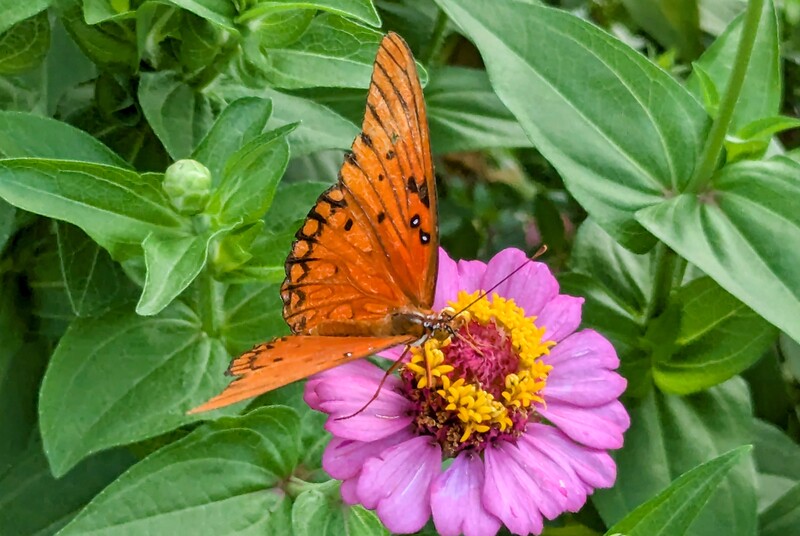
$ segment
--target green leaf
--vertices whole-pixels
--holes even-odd
[[[800,481],[795,486],[774,503],[765,511],[759,515],[759,536],[797,536],[800,532]]]
[[[74,41],[86,55],[96,64],[108,70],[129,74],[136,72],[138,64],[138,53],[135,38],[135,20],[111,20],[93,25],[87,24],[83,15],[82,0],[58,0],[55,4],[60,20]]]
[[[699,20],[698,0],[682,0],[667,2],[656,0],[622,0],[622,3],[631,15],[635,22],[651,35],[665,48],[677,47],[684,58],[692,59],[698,55],[701,50]]]
[[[230,34],[224,30],[219,29],[216,25],[202,18],[187,13],[180,24],[180,46],[178,54],[178,59],[184,72],[198,73],[203,69],[214,63],[226,40],[230,38]]]
[[[213,215],[221,226],[237,222],[250,223],[259,219],[270,206],[278,184],[288,163],[289,157],[289,146],[286,136],[298,125],[295,123],[261,134],[235,153],[227,162],[222,181],[212,195],[207,206],[206,212]]]
[[[774,116],[755,120],[743,126],[733,135],[725,138],[726,159],[729,163],[746,158],[757,159],[763,156],[767,150],[773,136],[788,129],[800,128],[800,119],[784,116]]]
[[[752,450],[752,446],[746,445],[732,450],[687,472],[677,479],[665,490],[635,510],[607,531],[606,535],[623,534],[630,536],[653,536],[666,535],[675,536],[685,534],[724,478],[743,457]]]
[[[133,16],[135,9],[131,10],[130,0],[84,0],[83,8],[85,21],[91,25],[109,20],[123,18]]]
[[[117,263],[112,260],[107,252],[101,248],[77,227],[57,221],[55,225],[57,237],[59,263],[65,286],[66,293],[75,316],[92,316],[103,313],[115,306],[133,300],[138,290],[131,282]]]
[[[210,393],[219,391],[228,382],[222,373],[230,360],[219,340],[209,338],[201,329],[200,322],[194,313],[181,303],[175,303],[156,316],[142,317],[126,310],[114,310],[100,317],[75,320],[57,345],[42,385],[39,408],[41,430],[46,452],[54,474],[60,476],[87,455],[107,448],[155,436],[198,418],[185,414]]]
[[[321,10],[346,17],[350,17],[377,28],[381,27],[381,20],[371,0],[268,0],[260,2],[245,12],[237,19],[241,22],[287,10],[304,9]]]
[[[700,64],[694,63],[692,67],[693,76],[695,76],[699,87],[699,94],[701,95],[704,106],[709,116],[713,118],[717,116],[720,99],[719,92],[715,82]]]
[[[85,161],[125,168],[129,168],[128,164],[115,153],[92,136],[66,123],[28,113],[0,111],[0,154],[6,158],[43,158]]]
[[[638,212],[637,220],[670,247],[713,278],[725,289],[796,340],[800,340],[800,273],[796,268],[800,263],[800,214],[796,209],[796,201],[800,196],[800,164],[786,158],[777,158],[767,161],[746,161],[724,167],[713,180],[714,191],[697,196],[685,193],[661,204]]]
[[[232,32],[237,32],[233,19],[236,16],[235,3],[228,0],[162,0],[166,3],[180,7],[184,9],[216,24]]]
[[[778,331],[744,304],[724,290],[709,277],[702,277],[694,280],[679,290],[674,297],[674,307],[679,310],[680,320],[675,352],[665,360],[659,360],[654,367],[654,378],[658,386],[667,392],[679,394],[689,394],[721,383],[746,369],[759,359],[776,340]]]
[[[36,15],[49,7],[53,0],[31,0],[24,2],[17,0],[0,0],[0,12],[2,15],[0,18],[0,33],[4,32],[11,27],[20,22]]]
[[[596,27],[568,13],[521,0],[512,0],[494,4],[489,11],[481,0],[436,0],[438,4],[477,46],[486,65],[490,81],[498,96],[515,116],[535,146],[563,177],[569,191],[603,228],[624,245],[637,252],[647,251],[656,241],[633,219],[636,210],[662,202],[668,192],[680,191],[691,176],[704,141],[708,120],[700,104],[672,78],[636,52]]]
[[[17,230],[17,209],[12,205],[1,199],[0,200],[0,256],[4,251],[6,246],[11,238]]]
[[[3,533],[16,536],[37,536],[54,534],[72,519],[82,507],[135,461],[130,453],[118,450],[95,456],[83,462],[60,479],[52,476],[39,441],[32,441],[24,457],[7,472],[0,473],[0,525],[3,529]]]
[[[646,398],[627,405],[632,424],[625,436],[625,447],[615,453],[618,471],[616,485],[611,489],[597,490],[593,497],[593,503],[608,526],[612,525],[665,488],[677,477],[698,465],[732,449],[751,442],[750,434],[751,412],[749,396],[745,383],[738,378],[692,396],[682,397],[662,394],[657,390],[651,390]],[[737,465],[722,483],[714,487],[716,491],[686,534],[701,536],[717,534],[750,536],[756,532],[755,470],[749,457],[745,463]]]
[[[291,501],[280,486],[294,468],[290,465],[295,458],[299,423],[296,414],[287,408],[261,408],[241,418],[220,420],[200,428],[184,438],[157,451],[130,469],[90,503],[60,535],[65,536],[100,533],[112,536],[126,534],[185,534],[218,536],[247,533],[279,536],[285,534],[290,523]]]
[[[651,366],[649,354],[642,349],[640,340],[645,332],[646,310],[652,294],[652,279],[655,268],[654,254],[636,255],[622,247],[590,218],[580,226],[576,235],[570,261],[571,272],[559,277],[563,292],[584,297],[582,326],[595,329],[611,340],[621,359],[621,372],[629,381],[628,394],[641,395],[650,388],[649,378]]]
[[[380,32],[341,17],[329,14],[324,14],[315,18],[299,40],[283,48],[270,48],[265,51],[265,63],[260,66],[269,83],[276,88],[295,89],[310,87],[368,87],[376,51],[382,36]]]
[[[39,65],[44,59],[50,47],[50,23],[48,13],[45,11],[39,14],[18,23],[0,35],[0,74],[7,75],[25,72]]]
[[[772,0],[765,0],[751,57],[729,129],[733,133],[743,126],[755,120],[779,114],[782,92],[782,78],[780,64],[780,42],[777,17]],[[694,64],[699,66],[721,92],[727,88],[740,38],[743,22],[743,14],[739,14],[728,26],[724,32],[704,53]],[[699,97],[702,93],[701,82],[697,74],[693,73],[687,81],[687,88]]]
[[[136,308],[137,314],[146,316],[158,314],[191,284],[205,265],[209,244],[213,238],[212,234],[185,236],[162,236],[154,233],[147,237],[142,244],[147,268],[147,275],[142,293]]]
[[[288,330],[282,315],[282,303],[277,285],[252,284],[228,286],[224,299],[224,314],[221,326],[221,336],[225,346],[232,355],[238,355],[251,348],[254,344],[268,340],[275,336],[286,334]]]
[[[753,437],[755,445],[755,460],[759,478],[758,482],[760,523],[766,520],[761,516],[793,488],[800,480],[800,466],[797,462],[800,457],[800,446],[787,436],[784,432],[773,425],[761,420],[755,419],[753,425]],[[774,390],[775,384],[769,386]]]
[[[485,71],[455,67],[444,67],[430,72],[430,81],[425,90],[425,95],[432,142],[432,148],[435,153],[445,153],[497,147],[532,147],[530,142],[512,114],[508,110],[493,91]]]
[[[141,175],[119,168],[85,162],[30,159],[0,161],[0,196],[17,207],[39,214],[73,223],[82,229],[117,259],[123,252],[122,245],[138,245],[152,232],[174,233],[187,223],[172,210],[156,176]]]
[[[176,160],[189,157],[194,149],[210,129],[213,119],[212,111],[207,96],[197,92],[182,80],[176,73],[169,71],[162,71],[155,73],[142,73],[138,93],[139,101],[146,118],[153,130],[164,145],[171,157]]]
[[[211,171],[212,179],[216,185],[221,180],[225,164],[235,152],[262,132],[272,112],[272,104],[270,100],[253,97],[243,97],[232,102],[223,110],[208,133],[192,154],[192,158],[202,163]]]
[[[389,531],[383,526],[377,516],[359,505],[351,507],[343,504],[339,493],[340,481],[330,480],[301,493],[294,502],[292,510],[292,528],[295,536],[337,536],[346,534],[353,536],[389,535]]]

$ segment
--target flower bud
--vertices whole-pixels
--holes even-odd
[[[172,204],[180,213],[190,215],[199,213],[204,209],[210,196],[211,180],[211,172],[199,162],[189,159],[184,159],[175,162],[167,168],[162,187],[169,197]]]

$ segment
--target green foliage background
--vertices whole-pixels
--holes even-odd
[[[550,536],[611,534],[800,535],[800,136],[800,2],[796,0],[566,0],[543,3],[522,0],[363,0],[0,0],[0,535],[228,534],[363,535],[387,533],[373,512],[343,504],[319,461],[327,440],[322,417],[304,406],[299,384],[208,415],[185,414],[224,386],[227,361],[253,343],[285,332],[277,289],[292,236],[318,194],[334,181],[343,152],[357,135],[376,46],[386,30],[399,31],[415,52],[424,82],[440,191],[442,244],[454,257],[485,258],[510,245],[534,252],[542,241],[565,292],[585,296],[584,322],[615,342],[629,386],[624,400],[633,420],[623,449],[615,454],[620,473],[614,489],[597,491],[581,513],[562,516],[545,529]],[[202,163],[210,174],[170,167],[187,157]]]

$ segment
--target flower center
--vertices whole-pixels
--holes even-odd
[[[491,441],[513,440],[524,432],[528,422],[536,419],[535,403],[545,403],[541,395],[550,367],[539,359],[556,343],[542,340],[545,330],[535,325],[535,317],[526,317],[523,310],[512,301],[494,294],[490,300],[479,291],[470,294],[463,291],[449,305],[455,311],[466,310],[459,315],[459,327],[454,335],[443,341],[431,338],[418,347],[411,347],[412,357],[401,372],[405,394],[414,402],[415,422],[418,432],[434,436],[448,456],[453,457],[466,448],[482,451]]]

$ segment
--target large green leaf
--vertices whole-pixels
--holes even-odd
[[[663,394],[656,390],[651,390],[648,396],[635,404],[628,404],[632,424],[625,436],[625,446],[615,454],[618,470],[617,480],[614,489],[595,491],[593,502],[605,522],[612,525],[665,488],[678,476],[698,465],[741,445],[750,443],[750,402],[746,384],[738,378],[695,395],[684,397]],[[755,470],[751,458],[739,464],[716,489],[708,504],[694,522],[687,534],[702,536],[713,534],[753,536],[756,526]]]
[[[325,14],[315,18],[300,40],[282,48],[271,48],[266,50],[266,61],[263,66],[264,74],[272,85],[277,88],[294,89],[309,87],[368,87],[376,50],[382,36],[380,32],[341,17],[329,14]]]
[[[298,124],[294,123],[264,133],[252,140],[230,157],[226,165],[221,182],[209,200],[206,212],[213,215],[220,226],[241,222],[251,223],[261,218],[271,204],[278,184],[285,170],[289,160],[289,145],[286,137]]]
[[[675,480],[668,488],[646,503],[640,506],[607,531],[606,535],[623,534],[630,536],[679,536],[687,533],[691,525],[723,479],[733,468],[753,447],[748,445],[739,447],[728,452],[687,472]]]
[[[207,97],[193,89],[176,74],[170,71],[163,71],[155,73],[142,73],[138,92],[139,102],[150,125],[174,160],[190,157],[194,149],[210,129],[213,119],[212,111]]]
[[[777,514],[782,511],[781,506],[772,511],[773,506],[782,501],[787,494],[791,495],[792,491],[800,482],[800,466],[797,462],[800,458],[800,446],[781,430],[765,421],[754,420],[753,437],[755,445],[755,460],[758,471],[759,513],[759,523],[762,527],[783,516]]]
[[[0,111],[0,155],[6,158],[44,158],[70,160],[77,160],[128,168],[128,164],[115,153],[92,136],[66,123],[32,114],[16,112]]]
[[[272,104],[270,100],[253,97],[245,97],[231,102],[222,112],[206,136],[200,143],[193,153],[191,157],[203,164],[210,170],[214,185],[221,181],[224,168],[227,161],[235,152],[262,132],[272,112]]]
[[[702,390],[727,380],[746,369],[761,357],[777,338],[778,331],[744,304],[724,290],[709,277],[702,277],[694,280],[677,292],[674,298],[674,307],[680,319],[672,350],[667,357],[657,360],[654,369],[654,378],[658,386],[669,393],[688,394]]]
[[[296,414],[288,408],[272,407],[258,409],[241,418],[225,419],[202,427],[186,437],[154,453],[130,469],[87,506],[61,534],[67,536],[100,533],[111,536],[129,534],[185,534],[218,536],[239,534],[284,535],[290,523],[291,502],[280,486],[291,474],[297,459],[299,422]]]
[[[18,536],[42,536],[54,534],[72,519],[80,509],[135,461],[130,453],[118,450],[94,456],[81,463],[66,475],[60,478],[52,477],[40,441],[31,441],[26,453],[9,471],[0,473],[0,524],[3,534]]]
[[[0,33],[4,32],[10,27],[43,11],[53,3],[53,0],[32,0],[21,2],[18,0],[0,0]]]
[[[633,250],[646,252],[656,241],[634,219],[634,213],[643,207],[657,204],[684,187],[691,175],[703,144],[708,120],[700,104],[672,78],[639,54],[596,27],[568,13],[521,0],[510,0],[493,4],[491,10],[480,0],[436,0],[438,4],[477,46],[486,64],[490,81],[497,94],[517,119],[535,146],[554,165],[577,200],[614,238]]]
[[[635,22],[651,35],[665,48],[677,48],[684,58],[693,59],[701,50],[699,20],[698,0],[675,0],[668,2],[657,0],[622,0],[622,3],[632,16]]]
[[[309,9],[314,10],[318,9],[342,16],[353,18],[374,27],[380,27],[381,20],[371,0],[266,0],[260,2],[240,16],[240,20],[247,20],[288,10]]]
[[[236,355],[243,353],[257,343],[265,341],[275,336],[286,334],[288,329],[282,315],[282,303],[277,285],[252,284],[228,285],[224,299],[224,315],[221,325],[221,336],[227,349],[231,354]]]
[[[377,516],[373,512],[366,510],[361,505],[351,506],[343,504],[339,491],[340,483],[334,480],[330,480],[300,494],[293,504],[291,525],[295,536],[337,536],[341,535],[358,536],[389,535],[389,531],[383,526]]]
[[[220,390],[227,382],[222,373],[230,359],[218,340],[209,338],[200,328],[200,320],[183,304],[177,302],[157,316],[144,317],[122,310],[114,310],[100,317],[75,320],[59,342],[43,381],[39,406],[41,430],[47,455],[54,474],[61,475],[88,454],[111,447],[155,436],[198,418],[185,414],[210,393]]]
[[[75,316],[93,316],[104,312],[114,306],[130,301],[135,298],[137,290],[118,264],[113,261],[105,250],[101,248],[76,226],[56,221],[55,226],[57,237],[59,262],[67,296]]]
[[[15,25],[4,33],[0,34],[0,74],[7,75],[21,73],[34,68],[44,60],[50,46],[50,21],[47,12],[42,12]]]
[[[236,16],[235,3],[228,0],[162,0],[166,3],[174,5],[182,8],[231,31],[236,31],[236,27],[232,19]]]
[[[665,243],[717,281],[721,286],[796,340],[800,341],[800,272],[796,267],[800,265],[800,214],[795,203],[800,196],[800,164],[784,157],[771,160],[742,162],[724,167],[713,180],[714,191],[699,196],[684,194],[656,206],[644,209],[637,213],[637,220]]]
[[[774,503],[767,509],[759,515],[759,534],[762,536],[797,536],[800,532],[800,481],[795,486]]]
[[[81,228],[116,258],[121,254],[120,245],[138,245],[152,232],[173,233],[189,224],[173,210],[161,188],[158,176],[149,174],[142,175],[120,168],[85,162],[33,159],[0,160],[0,197],[20,208],[39,214],[73,223]]]
[[[428,118],[431,134],[432,148],[435,153],[445,153],[497,147],[530,147],[531,143],[514,117],[493,91],[485,71],[455,67],[444,67],[430,72],[430,81],[425,90]]]
[[[730,132],[735,132],[747,124],[758,119],[775,116],[779,113],[782,94],[782,81],[780,61],[780,41],[777,16],[772,0],[765,0],[749,64],[729,128]],[[703,72],[707,74],[720,93],[725,92],[735,61],[735,57],[740,40],[744,14],[742,13],[728,26],[723,34],[710,46],[696,63]],[[687,87],[699,98],[701,94],[701,83],[700,78],[695,71],[687,81]]]

